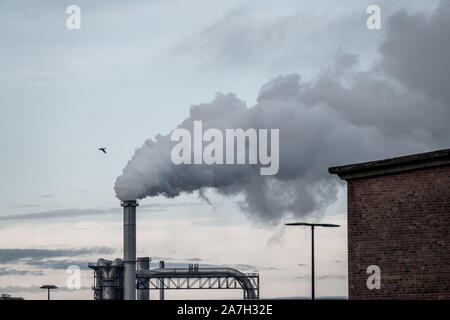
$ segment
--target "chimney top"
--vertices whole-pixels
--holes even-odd
[[[122,207],[127,207],[131,206],[135,207],[139,206],[139,204],[137,200],[125,200],[127,201],[123,201],[121,204]]]

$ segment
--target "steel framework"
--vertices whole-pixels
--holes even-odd
[[[200,268],[196,269],[176,268],[162,268],[145,271],[138,271],[136,289],[160,290],[175,289],[239,289],[243,290],[243,296],[244,300],[252,300],[259,299],[259,274],[255,273],[243,273],[237,270],[229,268]]]

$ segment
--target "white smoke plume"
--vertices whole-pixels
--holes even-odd
[[[211,102],[192,106],[188,118],[178,126],[192,131],[194,121],[201,120],[204,128],[232,129],[241,128],[255,128],[280,129],[280,165],[278,174],[271,176],[260,176],[258,167],[250,165],[173,165],[169,154],[174,144],[170,139],[170,134],[149,139],[136,152],[116,181],[115,188],[118,199],[129,200],[157,196],[175,197],[184,192],[190,193],[211,188],[222,194],[231,195],[244,194],[241,208],[256,220],[265,223],[278,223],[281,218],[321,214],[335,199],[340,181],[326,172],[329,166],[370,160],[448,147],[450,140],[450,90],[450,65],[446,53],[450,52],[450,8],[446,1],[430,16],[409,14],[403,11],[393,15],[387,22],[387,37],[380,49],[381,58],[370,70],[358,70],[358,56],[340,52],[332,66],[321,73],[312,82],[302,82],[298,74],[290,74],[272,79],[261,88],[256,105],[249,107],[234,94],[218,94]],[[412,58],[404,58],[413,52]],[[415,32],[409,31],[412,24]],[[416,73],[414,68],[423,68]]]

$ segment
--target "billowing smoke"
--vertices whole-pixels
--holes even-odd
[[[388,20],[386,38],[380,49],[381,57],[370,70],[360,70],[357,56],[342,52],[337,54],[334,64],[320,73],[314,81],[303,82],[298,74],[293,74],[276,77],[263,85],[259,93],[256,105],[249,107],[234,94],[218,94],[211,102],[192,106],[188,118],[177,127],[188,129],[192,134],[194,121],[202,121],[204,130],[214,127],[223,131],[232,128],[279,129],[279,172],[273,176],[261,176],[258,165],[174,165],[170,155],[175,142],[171,142],[170,135],[158,135],[155,140],[149,139],[136,152],[116,181],[115,189],[118,199],[127,200],[156,196],[176,197],[183,192],[203,191],[209,188],[226,195],[243,195],[242,209],[258,221],[277,224],[283,216],[294,217],[322,213],[336,198],[340,181],[326,172],[329,166],[369,160],[448,147],[450,140],[450,63],[447,56],[450,51],[450,6],[444,1],[431,16],[401,12],[395,14]]]

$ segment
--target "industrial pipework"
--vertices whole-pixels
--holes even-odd
[[[164,294],[166,290],[173,289],[243,289],[243,300],[252,299],[259,299],[259,274],[255,273],[243,273],[238,270],[230,268],[201,268],[196,264],[190,264],[188,268],[165,268],[164,262],[160,260],[160,267],[156,269],[150,269],[150,257],[139,257],[137,260],[136,282],[132,282],[132,284],[136,283],[137,295],[137,300],[149,300],[151,290],[160,290],[160,299],[164,300]],[[88,267],[94,270],[94,285],[93,287],[95,300],[120,300],[124,299],[124,266],[121,259],[116,259],[113,261],[102,259],[98,259],[97,263],[89,263]]]
[[[135,200],[130,200],[128,201],[123,201],[121,205],[123,206],[124,218],[124,257],[123,261],[124,269],[124,300],[136,300],[136,207],[140,204]]]

